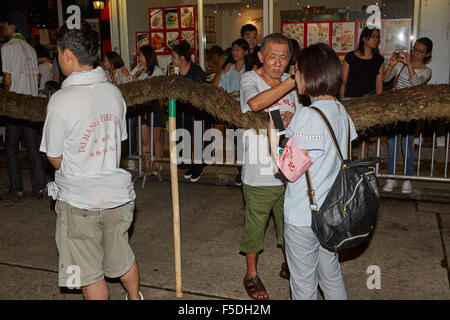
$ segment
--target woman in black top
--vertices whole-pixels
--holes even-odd
[[[181,44],[175,45],[171,50],[172,66],[179,68],[179,74],[194,81],[205,83],[206,81],[206,75],[200,66],[192,62],[190,56],[190,46],[184,39]],[[211,122],[208,115],[196,110],[192,105],[178,102],[177,105],[177,128],[183,128],[190,132],[191,139],[194,139],[193,132],[193,120],[204,121],[205,125],[204,131],[208,130],[211,126]],[[184,175],[185,179],[190,179],[191,182],[197,182],[202,174],[205,164],[195,164],[185,164],[179,165],[180,169],[187,169]],[[187,155],[183,155],[183,162],[186,160],[191,160],[191,154]],[[191,150],[190,146],[183,149],[184,150]],[[204,147],[208,144],[206,141]],[[186,139],[186,143],[190,140]]]
[[[383,89],[384,58],[379,53],[378,46],[380,42],[380,29],[370,29],[366,27],[361,34],[358,47],[356,51],[352,51],[347,54],[343,63],[343,82],[340,93],[340,97],[359,97],[368,94],[381,93]]]
[[[371,29],[365,27],[361,33],[357,50],[349,52],[345,57],[343,64],[343,81],[340,92],[340,97],[358,97],[369,94],[380,94],[383,90],[384,59],[379,53],[378,46],[380,42],[380,30],[375,28]],[[368,157],[369,146],[367,137],[360,134],[359,140],[365,141],[367,145],[365,148],[364,157]],[[362,144],[358,145],[358,159],[361,159],[361,154]]]

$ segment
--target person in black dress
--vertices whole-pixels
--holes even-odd
[[[343,64],[343,83],[340,92],[340,97],[344,98],[359,97],[364,95],[381,93],[383,89],[384,58],[380,55],[378,47],[380,42],[380,30],[375,28],[371,29],[366,26],[361,33],[357,50],[349,52],[345,57]],[[368,157],[369,146],[368,143],[363,156]],[[358,160],[361,156],[361,143],[358,147]],[[360,135],[360,140],[368,142],[368,138]]]

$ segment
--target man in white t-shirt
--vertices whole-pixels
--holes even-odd
[[[37,55],[38,63],[38,69],[39,73],[38,78],[38,86],[39,92],[41,95],[43,91],[47,82],[52,80],[52,65],[49,60],[48,57],[48,49],[42,45],[38,45],[34,48],[35,50]]]
[[[26,41],[28,34],[26,30],[27,20],[23,14],[13,11],[8,14],[7,19],[3,24],[4,35],[11,39],[1,47],[2,69],[4,73],[4,86],[7,91],[30,95],[37,96],[38,92],[37,80],[38,76],[38,68],[37,59],[35,51]],[[39,151],[37,132],[35,128],[31,123],[20,120],[13,119],[9,119],[6,124],[5,145],[5,160],[10,181],[10,192],[2,197],[3,200],[21,201],[25,197],[18,157],[19,141],[22,136],[26,148],[30,165],[30,175],[33,195],[39,199],[48,199],[45,187],[46,183],[46,176],[43,167],[43,158]]]
[[[57,199],[55,210],[57,214],[56,239],[59,255],[59,287],[71,287],[72,270],[67,268],[75,266],[79,268],[79,284],[85,299],[108,299],[108,289],[104,277],[119,278],[127,291],[127,297],[136,300],[143,297],[139,291],[139,276],[134,254],[128,242],[128,230],[133,220],[135,193],[130,173],[120,168],[121,142],[127,138],[126,125],[126,105],[119,89],[107,81],[105,74],[101,67],[93,69],[98,49],[98,33],[90,27],[88,23],[81,21],[81,29],[68,29],[65,25],[61,28],[57,40],[58,60],[62,71],[67,77],[62,84],[62,88],[51,96],[47,109],[47,113],[40,150],[46,153],[50,162],[56,169],[54,183],[49,184],[50,193]]]
[[[242,175],[245,204],[245,224],[240,250],[246,255],[247,271],[244,281],[244,286],[249,296],[254,299],[268,299],[268,295],[258,275],[257,264],[259,253],[263,250],[264,240],[264,234],[271,211],[273,211],[277,236],[277,243],[281,246],[284,255],[283,210],[285,186],[279,175],[275,175],[273,171],[268,138],[265,132],[258,134],[253,130],[247,130],[244,135],[244,162]],[[258,54],[262,67],[244,74],[241,78],[240,100],[242,113],[263,111],[268,112],[270,108],[279,107],[286,128],[297,108],[301,107],[295,89],[295,80],[283,72],[289,63],[292,50],[288,37],[275,33],[265,37],[262,42],[261,50]],[[287,279],[290,275],[285,261],[283,262],[280,276]]]

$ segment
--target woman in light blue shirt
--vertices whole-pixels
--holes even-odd
[[[232,42],[232,62],[225,65],[221,72],[217,77],[216,84],[218,81],[218,87],[222,88],[237,100],[240,101],[240,80],[244,72],[252,70],[250,59],[248,55],[249,49],[249,45],[247,41],[241,38]],[[239,186],[242,185],[242,166],[237,166],[238,171],[235,180],[235,184]]]
[[[322,247],[311,228],[311,211],[309,205],[305,175],[302,175],[296,182],[288,183],[285,195],[284,211],[286,256],[290,273],[290,286],[293,299],[317,299],[317,289],[319,284],[323,292],[325,299],[347,299],[345,285],[343,280],[337,255]],[[297,59],[297,70],[295,76],[298,93],[308,95],[311,99],[313,106],[319,109],[325,114],[332,126],[343,154],[347,154],[347,139],[350,132],[350,140],[354,140],[357,136],[355,128],[343,105],[335,98],[342,83],[342,69],[339,59],[336,54],[329,46],[319,43],[302,50]],[[322,120],[312,109],[305,107],[295,113],[288,127],[286,137],[293,137],[298,147],[312,159],[312,164],[309,169],[311,176],[317,202],[320,207],[324,201],[339,171],[341,162],[336,152],[330,136]],[[271,133],[271,141],[272,153],[276,155],[277,139]]]
[[[249,45],[247,41],[241,38],[233,42],[232,47],[232,54],[233,62],[226,65],[223,67],[221,74],[218,75],[219,80],[218,83],[218,87],[222,88],[228,93],[232,96],[239,100],[240,92],[240,80],[243,73],[247,71],[251,71],[249,59],[247,55],[249,49]]]

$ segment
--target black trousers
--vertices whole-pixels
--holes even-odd
[[[22,181],[18,155],[19,149],[19,140],[23,137],[24,142],[30,167],[30,173],[32,189],[32,192],[36,192],[46,187],[46,176],[43,165],[43,159],[42,155],[39,151],[39,144],[37,130],[27,123],[18,121],[19,122],[11,122],[6,123],[5,144],[5,160],[10,182],[10,192],[15,193],[24,191]]]

